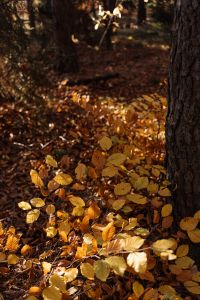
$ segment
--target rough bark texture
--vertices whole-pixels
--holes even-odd
[[[175,189],[174,195],[175,209],[177,220],[185,216],[193,215],[200,207],[200,0],[177,0],[175,8],[175,13],[172,34],[172,42],[171,57],[169,79],[169,98],[167,119],[166,126],[166,159],[169,177]]]
[[[73,33],[74,17],[74,8],[71,0],[52,0],[52,8],[55,21],[55,30],[57,42],[58,52],[58,70],[63,73],[73,72],[77,72],[79,68],[78,63],[75,47],[72,41],[71,37]]]

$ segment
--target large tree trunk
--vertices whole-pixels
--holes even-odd
[[[67,73],[71,72],[73,73],[78,71],[79,69],[76,51],[75,47],[72,41],[73,27],[74,8],[71,0],[52,0],[52,8],[55,21],[55,32],[57,41],[58,53],[58,70],[63,73]]]
[[[146,8],[144,0],[140,0],[138,1],[138,5],[137,20],[137,24],[140,25],[146,20]]]
[[[169,79],[169,90],[168,109],[166,127],[166,158],[168,173],[174,189],[174,200],[175,212],[177,219],[194,214],[194,212],[200,209],[200,1],[194,0],[177,0],[176,2],[173,29],[171,56]]]

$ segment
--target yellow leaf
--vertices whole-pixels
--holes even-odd
[[[6,257],[5,253],[1,252],[0,253],[0,262],[5,260],[6,258]]]
[[[60,223],[58,229],[59,234],[61,238],[64,242],[68,242],[66,241],[68,240],[67,237],[71,229],[71,227],[69,223],[67,222],[69,221],[64,221]]]
[[[113,177],[119,174],[117,168],[113,166],[109,166],[105,168],[102,170],[102,176],[105,177]]]
[[[39,208],[44,206],[45,204],[44,200],[43,200],[40,198],[32,198],[30,201],[32,205],[33,206]]]
[[[44,187],[44,185],[43,181],[40,177],[37,171],[33,170],[31,170],[30,173],[31,179],[33,184],[37,185],[35,186],[42,188],[40,187]]]
[[[13,234],[12,234],[8,235],[8,236],[4,250],[12,251],[16,251],[19,247],[19,239],[20,241],[19,237]]]
[[[76,268],[70,268],[66,270],[64,274],[64,279],[65,283],[67,283],[71,282],[76,279],[76,278],[78,274],[78,269]]]
[[[200,272],[197,272],[193,274],[192,279],[193,281],[200,282]]]
[[[29,211],[26,216],[26,222],[27,224],[31,224],[35,222],[39,218],[40,212],[40,210],[36,209],[32,209],[34,210]]]
[[[71,196],[68,196],[68,198],[72,205],[75,206],[84,207],[85,205],[85,203],[83,199],[79,197],[73,195],[69,195]]]
[[[152,288],[150,288],[145,294],[143,298],[143,300],[158,300],[158,291],[156,289]]]
[[[189,257],[187,256],[183,256],[185,257],[181,257],[177,258],[175,262],[176,264],[177,265],[183,269],[188,269],[193,266],[194,262],[194,260],[193,260]]]
[[[75,170],[76,178],[76,179],[80,181],[86,178],[87,176],[87,168],[85,164],[81,163],[79,163]]]
[[[125,271],[126,271],[127,267],[126,261],[125,261],[123,257],[119,256],[112,256],[105,259],[105,260],[116,275],[118,275],[123,276]]]
[[[147,185],[147,190],[148,192],[153,194],[158,192],[158,184],[156,183],[150,182],[152,183],[149,183],[148,187]]]
[[[47,165],[57,168],[55,167],[58,167],[57,161],[50,155],[47,155],[45,159]]]
[[[31,288],[30,286],[28,293],[29,291],[29,295],[38,296],[40,295],[41,291],[40,287],[36,286],[32,286]]]
[[[42,267],[44,275],[46,275],[51,271],[52,265],[51,263],[47,262],[43,261],[45,262],[42,262]]]
[[[112,155],[108,157],[107,162],[107,164],[111,165],[118,166],[122,165],[125,161],[126,159],[126,155],[125,155],[122,153],[116,153],[112,154]]]
[[[117,200],[112,203],[112,205],[113,209],[117,211],[118,210],[119,210],[123,207],[126,202],[126,199],[119,199]]]
[[[7,258],[8,264],[14,264],[14,265],[18,263],[19,261],[19,257],[14,254],[9,254]]]
[[[62,295],[60,291],[54,286],[50,286],[50,287],[45,288],[42,293],[43,299],[46,300],[62,300]]]
[[[55,237],[57,233],[57,229],[53,226],[49,226],[45,229],[47,236],[47,237],[51,238]]]
[[[18,203],[19,208],[21,208],[23,210],[30,210],[31,208],[31,206],[28,202],[22,201]]]
[[[197,227],[198,223],[198,219],[196,219],[192,217],[187,217],[183,218],[180,222],[180,227],[182,230],[189,231],[193,230]]]
[[[102,149],[103,150],[107,151],[108,150],[112,147],[112,141],[109,137],[105,136],[99,141],[99,143]]]
[[[63,173],[60,173],[56,175],[53,179],[54,181],[61,185],[65,186],[71,184],[73,180],[71,176],[67,174]]]
[[[75,206],[73,209],[72,214],[73,216],[77,216],[78,217],[83,215],[84,213],[84,208],[80,206]]]
[[[124,240],[124,250],[130,252],[132,252],[139,249],[144,243],[145,240],[138,236],[132,236],[134,237],[129,237]]]
[[[187,231],[189,238],[193,243],[200,243],[200,229],[196,228],[197,229]]]
[[[29,296],[25,299],[28,300],[38,300],[38,298],[32,295],[30,296]],[[3,300],[3,299],[2,298],[2,300]]]
[[[194,218],[199,220],[200,222],[200,210],[199,210],[194,214]]]
[[[147,188],[147,187],[149,183],[148,177],[140,177],[135,181],[132,180],[131,182],[133,186],[136,190],[139,190]]]
[[[123,250],[124,250],[124,239],[116,239],[114,240],[113,240],[107,243],[106,246],[106,253],[105,251],[106,255],[107,255],[111,253],[118,253]]]
[[[136,227],[138,223],[137,222],[137,218],[132,218],[128,221],[130,222],[126,227],[125,225],[124,230],[129,231],[127,230],[131,230]]]
[[[59,184],[54,180],[50,180],[48,183],[48,190],[51,192],[55,190],[59,187]]]
[[[133,291],[137,298],[138,297],[139,298],[144,292],[144,288],[142,284],[137,281],[136,280],[133,284]]]
[[[174,241],[169,239],[163,239],[159,240],[153,243],[152,246],[153,250],[156,251],[164,251],[169,249],[173,247],[174,243]]]
[[[24,256],[29,255],[32,251],[32,247],[30,245],[26,244],[21,248],[21,254]]]
[[[103,229],[102,234],[102,238],[104,242],[107,241],[111,240],[115,233],[115,228],[113,224],[113,222],[111,222]]]
[[[176,291],[175,290],[172,286],[167,285],[163,285],[159,287],[158,290],[161,294],[168,296],[171,296],[176,295]]]
[[[98,219],[100,215],[101,212],[100,209],[97,204],[93,202],[87,210],[87,216],[91,219]]]
[[[131,187],[130,183],[122,182],[118,184],[117,184],[114,189],[115,196],[116,195],[125,195],[129,193],[131,189]]]
[[[163,206],[161,212],[162,217],[166,217],[170,215],[171,215],[172,211],[172,205],[171,204],[167,204]]]
[[[127,264],[134,269],[135,272],[140,273],[145,273],[147,269],[147,254],[144,252],[132,252],[134,253],[130,253],[127,258]]]
[[[108,263],[107,263],[103,260],[97,260],[96,262],[95,260],[94,266],[94,270],[96,277],[102,281],[106,281],[108,276],[109,276],[110,271],[110,267],[109,267]]]
[[[191,293],[193,294],[200,295],[200,285],[195,282],[191,281],[188,281],[184,282],[184,285],[187,290]]]
[[[48,204],[50,205],[47,205],[46,209],[46,213],[49,215],[51,215],[55,213],[55,206],[52,204]]]
[[[80,266],[81,273],[82,275],[90,280],[94,280],[94,270],[93,266],[89,263],[82,263]]]
[[[161,187],[161,188],[158,192],[159,195],[163,197],[170,197],[171,195],[171,193],[169,189],[165,187]]]
[[[130,201],[134,203],[143,205],[147,203],[147,198],[145,196],[138,194],[133,193],[126,196],[126,198]]]
[[[50,284],[55,287],[62,292],[65,292],[66,290],[66,283],[64,282],[64,278],[56,273],[52,275],[49,279]]]
[[[189,251],[189,245],[181,245],[177,248],[176,252],[176,256],[179,257],[183,257],[187,255]]]

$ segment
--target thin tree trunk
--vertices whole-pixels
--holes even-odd
[[[112,21],[108,20],[106,26],[106,30],[107,30],[105,38],[106,44],[107,49],[110,50],[112,49],[112,33],[113,35]],[[116,4],[116,0],[104,0],[104,9],[110,11],[112,13],[114,9]]]
[[[55,21],[55,33],[57,42],[58,52],[58,70],[63,73],[67,73],[71,72],[73,73],[78,71],[79,69],[78,61],[75,47],[72,41],[74,9],[72,2],[72,0],[52,0],[52,5],[53,13]]]
[[[200,2],[196,0],[177,0],[176,3],[173,30],[171,56],[169,79],[169,89],[168,110],[166,124],[166,158],[168,173],[174,189],[173,199],[175,208],[176,220],[189,215],[193,215],[196,211],[200,209]]]
[[[35,30],[35,14],[33,4],[33,0],[27,0],[27,7],[29,18],[29,23],[32,30]]]
[[[138,3],[138,9],[137,20],[137,24],[140,25],[146,20],[146,8],[144,0],[139,0]]]

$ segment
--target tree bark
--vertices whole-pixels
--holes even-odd
[[[174,188],[174,193],[173,197],[174,201],[175,214],[178,220],[185,216],[193,215],[196,211],[200,209],[200,2],[197,0],[176,0],[173,29],[172,32],[172,41],[171,56],[169,76],[168,109],[166,124],[166,161],[169,178]]]
[[[110,50],[112,49],[112,40],[113,28],[112,28],[113,26],[112,21],[108,20],[106,26],[106,28],[107,32],[105,37],[106,45],[107,49]],[[104,9],[110,11],[112,13],[114,9],[116,4],[116,0],[105,0],[103,1],[104,5]]]
[[[141,25],[146,19],[146,8],[144,0],[139,0],[138,2],[138,6],[137,21],[137,25]]]
[[[29,17],[29,21],[30,27],[34,32],[35,29],[35,14],[33,4],[33,0],[27,0],[27,9]]]
[[[74,13],[73,0],[52,0],[52,7],[55,23],[55,33],[57,42],[58,52],[58,65],[57,67],[59,72],[66,73],[76,73],[79,69],[78,61],[75,47],[72,41],[73,27],[73,21]]]

